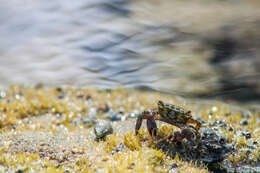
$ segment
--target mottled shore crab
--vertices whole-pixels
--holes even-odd
[[[190,110],[186,110],[181,107],[172,104],[168,104],[161,101],[158,101],[158,108],[147,111],[144,111],[137,119],[135,130],[135,134],[138,135],[138,132],[142,124],[143,119],[147,119],[147,128],[149,133],[152,137],[152,138],[156,137],[157,133],[157,126],[155,122],[155,120],[157,120],[165,122],[178,127],[181,129],[181,132],[176,132],[172,135],[170,137],[172,142],[173,141],[181,141],[185,138],[189,140],[192,140],[196,135],[196,138],[199,134],[199,130],[201,126],[201,123],[193,118]],[[196,126],[195,127],[189,124],[196,124]],[[195,132],[196,134],[193,133]]]

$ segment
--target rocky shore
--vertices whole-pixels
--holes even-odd
[[[39,85],[35,87],[26,87],[14,85],[0,91],[0,172],[122,172],[184,172],[240,172],[260,172],[260,149],[259,145],[260,137],[260,126],[259,112],[250,110],[242,105],[234,105],[212,101],[183,99],[179,97],[169,96],[154,92],[142,92],[135,90],[118,89],[114,90],[102,90],[86,88],[76,88],[69,86],[50,88]],[[181,142],[173,142],[164,138],[180,130],[174,126],[156,121],[158,128],[158,135],[157,139],[152,139],[144,124],[137,137],[134,134],[136,118],[142,111],[157,107],[158,100],[177,105],[192,111],[193,117],[202,123],[199,139],[194,143],[185,139]]]

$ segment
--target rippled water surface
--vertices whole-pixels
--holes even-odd
[[[174,1],[170,0],[162,1],[98,0],[73,1],[67,0],[54,0],[50,1],[40,0],[11,0],[0,4],[0,86],[5,87],[13,83],[54,85],[67,84],[105,88],[122,86],[129,87],[149,88],[181,95],[213,96],[224,93],[235,95],[239,92],[241,97],[251,98],[260,95],[260,72],[259,68],[260,62],[259,52],[260,34],[257,29],[260,25],[260,14],[259,10],[260,3],[253,1],[244,2],[238,1],[219,1],[213,2],[205,0],[199,5],[194,1]]]

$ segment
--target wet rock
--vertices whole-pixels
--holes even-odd
[[[209,128],[206,128],[202,130],[201,137],[201,147],[200,160],[201,160],[208,163],[214,162],[218,162],[223,160],[227,155],[227,154],[233,150],[233,148],[232,144],[227,144],[225,138],[221,136],[218,136],[213,130]]]
[[[94,128],[94,132],[96,136],[96,139],[99,140],[103,138],[108,135],[113,133],[113,129],[111,123],[109,121],[103,120],[98,120]]]
[[[201,129],[200,137],[198,139],[194,140],[187,140],[187,138],[185,138],[181,141],[175,142],[169,142],[166,140],[156,144],[156,147],[167,153],[173,158],[174,158],[176,154],[177,152],[179,156],[182,160],[189,161],[195,161],[199,163],[201,161],[207,164],[216,163],[216,162],[220,162],[226,158],[226,157],[234,148],[232,144],[227,143],[226,139],[222,136],[217,135],[213,128],[205,128]]]

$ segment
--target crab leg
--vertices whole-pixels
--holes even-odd
[[[155,137],[157,134],[157,125],[156,124],[153,116],[149,116],[147,120],[147,126],[149,134],[153,137]]]
[[[155,118],[156,114],[153,112],[148,111],[144,111],[141,115],[138,116],[135,129],[135,135],[138,135],[138,132],[141,127],[143,119],[147,119],[147,127],[150,135],[153,137],[157,135],[157,126],[155,122]]]
[[[138,135],[138,132],[141,127],[143,119],[142,115],[139,115],[136,122],[135,133],[135,135]]]
[[[138,135],[138,132],[141,127],[143,119],[148,119],[148,118],[150,114],[150,112],[146,111],[145,111],[140,115],[138,117],[136,123],[135,131],[135,135]]]

